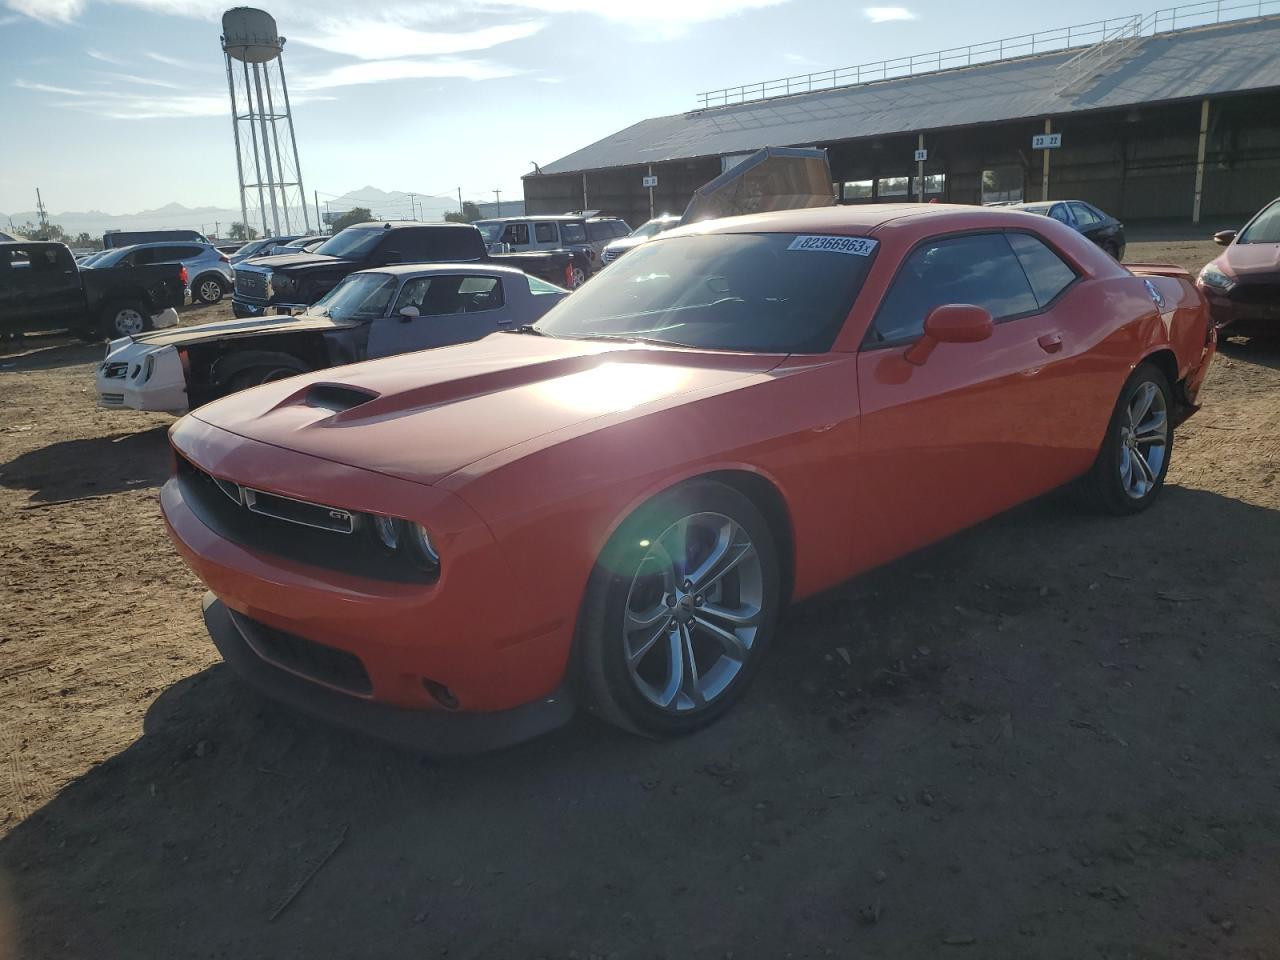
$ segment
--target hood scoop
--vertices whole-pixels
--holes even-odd
[[[366,403],[377,398],[379,394],[347,385],[331,383],[318,383],[309,387],[303,400],[305,405],[340,413]]]

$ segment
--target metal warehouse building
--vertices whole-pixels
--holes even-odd
[[[762,146],[817,146],[827,148],[838,200],[849,203],[930,199],[961,203],[1069,197],[1086,200],[1125,220],[1240,220],[1280,193],[1280,0],[1244,3],[1196,3],[1139,16],[701,94],[699,108],[688,113],[645,120],[547,165],[523,180],[529,214],[598,208],[639,225],[653,212],[681,212],[696,188]],[[657,177],[657,188],[646,188],[645,177]]]

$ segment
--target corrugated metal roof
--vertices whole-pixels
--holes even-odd
[[[1052,54],[645,120],[542,167],[545,175],[752,151],[768,145],[810,145],[850,139],[1049,116],[1280,87],[1280,16],[1156,35],[1139,41],[1122,60],[1072,94],[1062,92],[1068,81],[1060,67],[1079,51]]]

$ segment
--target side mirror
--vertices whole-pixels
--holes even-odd
[[[1227,246],[1231,244],[1237,235],[1237,231],[1233,230],[1223,230],[1214,234],[1213,239],[1216,244],[1223,246]]]
[[[969,304],[950,304],[936,307],[925,317],[923,335],[907,349],[904,359],[917,366],[923,365],[939,343],[971,343],[984,341],[992,335],[994,324],[990,313],[982,307]]]
[[[400,309],[399,314],[402,323],[418,318],[420,314],[419,308],[409,305]]]

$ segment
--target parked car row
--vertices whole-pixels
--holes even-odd
[[[199,406],[194,380],[184,384],[193,410],[170,430],[175,470],[161,492],[161,509],[178,552],[207,586],[204,621],[223,658],[251,684],[302,711],[428,752],[453,753],[512,744],[560,726],[581,706],[628,730],[659,738],[694,732],[729,711],[764,666],[784,606],[1069,482],[1101,510],[1122,515],[1146,510],[1159,495],[1173,454],[1173,429],[1194,412],[1217,343],[1205,301],[1187,271],[1165,265],[1123,266],[1069,224],[1013,210],[913,206],[809,209],[709,221],[656,233],[575,292],[539,291],[537,279],[496,264],[476,231],[413,235],[374,224],[355,229],[348,252],[401,250],[420,239],[456,262],[354,269],[302,317],[274,317],[243,327],[248,340],[291,330],[329,364],[392,352],[410,336],[416,346],[471,341],[276,379]],[[131,339],[116,379],[163,375],[177,399],[184,365],[226,381],[227,336],[185,341],[179,331]],[[530,323],[539,295],[557,304]]]

